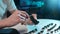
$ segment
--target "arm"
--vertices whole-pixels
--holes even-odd
[[[0,28],[2,28],[2,27],[10,27],[11,26],[17,25],[18,23],[25,23],[25,21],[23,21],[24,19],[21,19],[22,17],[25,16],[26,12],[23,11],[19,11],[17,10],[12,15],[7,18],[2,20],[0,20]],[[19,17],[18,14],[20,15]],[[20,17],[21,16],[21,17]],[[25,17],[24,17],[25,18]]]
[[[13,1],[14,0],[7,0],[8,4],[6,5],[8,5],[7,9],[12,13],[13,13],[17,10],[15,5]],[[32,14],[35,19],[37,19],[36,14]]]
[[[8,27],[18,24],[19,21],[20,23],[20,17],[16,15],[18,15],[18,12],[16,10],[11,16],[5,19],[0,20],[0,28],[4,27]]]
[[[15,12],[17,10],[16,6],[14,2],[14,0],[6,0],[7,8],[7,10],[11,13]]]
[[[12,22],[15,22],[11,20],[12,19],[6,18],[6,19],[0,20],[0,28],[9,27],[14,25],[12,24],[16,25]]]
[[[0,20],[0,28],[5,27],[7,26],[8,22],[9,22],[7,18],[6,19]]]

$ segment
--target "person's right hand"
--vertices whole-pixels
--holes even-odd
[[[15,25],[19,23],[24,23],[26,15],[28,17],[29,17],[27,13],[25,11],[21,11],[17,10],[9,17],[8,16],[8,20],[10,23],[6,26],[11,26]]]
[[[34,25],[34,24],[31,20],[29,16],[28,20],[27,18],[24,24],[26,25],[26,24],[30,25]],[[37,20],[37,14],[32,14],[31,16],[35,17],[33,18]]]

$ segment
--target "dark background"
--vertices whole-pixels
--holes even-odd
[[[33,1],[37,1],[35,2],[40,1],[44,2],[44,5],[41,7],[30,5],[32,4],[23,6],[22,5],[20,2],[23,0],[14,0],[15,4],[19,10],[29,11],[29,12],[33,14],[34,13],[36,13],[38,16],[37,15],[38,19],[53,19],[60,20],[60,11],[58,7],[58,5],[53,9],[52,9],[48,7],[49,5],[48,4],[48,0],[31,0]],[[29,8],[26,8],[27,6]],[[23,8],[24,6],[25,8]],[[51,4],[51,6],[52,6],[52,5]]]

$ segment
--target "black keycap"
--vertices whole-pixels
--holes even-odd
[[[37,29],[34,30],[37,31]]]
[[[48,28],[50,25],[47,25]]]
[[[40,32],[37,33],[40,34]]]
[[[37,31],[37,29],[35,29],[31,31],[28,33],[33,33]]]
[[[41,29],[46,29],[44,27]]]
[[[44,26],[44,28],[47,28],[47,26]]]
[[[53,33],[53,31],[49,32],[52,33]]]
[[[60,25],[58,28],[54,30],[55,34],[60,28]]]
[[[48,34],[50,33],[45,33]]]
[[[52,25],[53,25],[53,23],[49,24]]]
[[[54,26],[47,30],[50,31],[56,27],[56,23]]]
[[[43,33],[43,31],[39,31],[42,33]]]
[[[23,33],[26,34],[30,34],[28,33]]]

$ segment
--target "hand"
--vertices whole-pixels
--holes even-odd
[[[37,14],[32,14],[32,15],[37,21]]]
[[[25,11],[21,11],[17,10],[8,18],[8,20],[10,23],[9,22],[8,26],[12,26],[17,24],[20,23],[25,23],[24,19],[27,17],[25,16],[29,17],[29,16]]]
[[[27,20],[26,18],[25,26],[26,24],[33,25],[33,23],[29,17]],[[32,15],[37,21],[37,14],[32,14]]]

